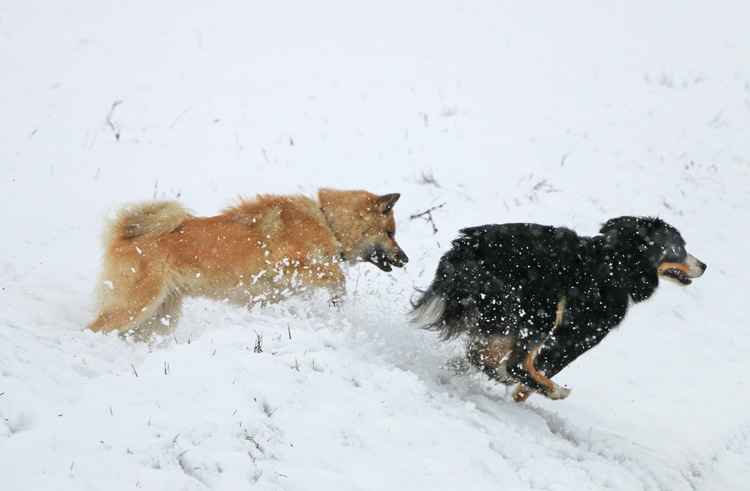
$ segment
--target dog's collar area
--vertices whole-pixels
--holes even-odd
[[[595,243],[597,243],[598,241],[599,246],[603,249],[613,249],[615,245],[610,236],[602,236],[595,238]]]
[[[322,214],[325,220],[327,226],[331,231],[335,239],[339,249],[339,257],[341,261],[345,261],[344,247],[343,247],[341,239],[338,236],[336,230],[333,226],[323,206],[320,206],[319,210]]]

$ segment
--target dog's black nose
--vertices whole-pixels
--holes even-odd
[[[401,251],[396,255],[395,260],[395,265],[399,267],[401,267],[405,265],[405,264],[409,262],[409,260],[406,254],[402,251]]]

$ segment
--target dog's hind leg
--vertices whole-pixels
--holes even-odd
[[[113,287],[114,291],[110,292],[103,303],[98,316],[87,328],[95,332],[101,331],[106,333],[116,330],[123,332],[140,326],[154,316],[160,309],[169,296],[170,292],[161,275],[152,274],[138,277],[135,281],[128,281]]]
[[[138,340],[148,340],[153,334],[166,335],[172,331],[178,320],[181,312],[183,296],[178,292],[174,291],[165,297],[151,317],[141,322],[138,326],[133,328],[134,338]]]
[[[479,368],[492,379],[505,385],[514,381],[507,371],[506,361],[504,359],[514,346],[514,341],[512,337],[500,335],[491,335],[489,336],[477,336],[470,341],[467,353],[467,358],[470,363]]]

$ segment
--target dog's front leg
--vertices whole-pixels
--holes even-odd
[[[524,401],[528,398],[532,391],[537,392],[553,400],[566,398],[570,394],[570,389],[562,387],[551,380],[547,377],[535,367],[535,360],[542,343],[539,343],[532,346],[520,346],[513,350],[510,355],[507,362],[508,372],[513,378],[521,384],[514,389],[513,393],[513,397],[516,402],[520,402]]]
[[[336,264],[327,263],[325,264],[317,264],[309,266],[303,266],[298,272],[298,279],[303,285],[314,288],[325,288],[330,292],[332,305],[339,307],[346,295],[346,279],[340,267]]]
[[[593,327],[577,328],[572,325],[566,326],[556,331],[544,344],[540,351],[536,361],[536,366],[548,376],[553,377],[581,355],[599,343],[612,328],[605,324]]]
[[[512,366],[512,373],[519,383],[513,390],[513,397],[516,402],[523,402],[535,391],[540,393],[551,399],[564,399],[569,395],[570,389],[562,387],[549,379],[558,372],[547,370],[551,368],[542,363],[540,368],[538,354],[547,348],[549,341],[554,342],[556,334],[563,324],[567,300],[563,298],[557,302],[554,325],[549,335],[544,340],[538,337],[529,338],[511,354],[507,363]]]
[[[329,291],[331,296],[330,301],[332,306],[339,309],[346,295],[346,280],[344,275],[339,266],[333,264],[332,269],[329,273],[330,281],[326,287]]]

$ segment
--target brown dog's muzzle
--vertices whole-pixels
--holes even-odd
[[[373,264],[383,271],[388,272],[392,271],[392,266],[399,267],[403,267],[408,261],[408,257],[401,248],[397,246],[393,248],[389,249],[378,243],[372,250],[370,254],[365,257],[365,261],[369,262]]]
[[[397,252],[396,253],[393,258],[392,265],[398,267],[403,267],[409,260],[407,256],[402,249],[398,248]]]

